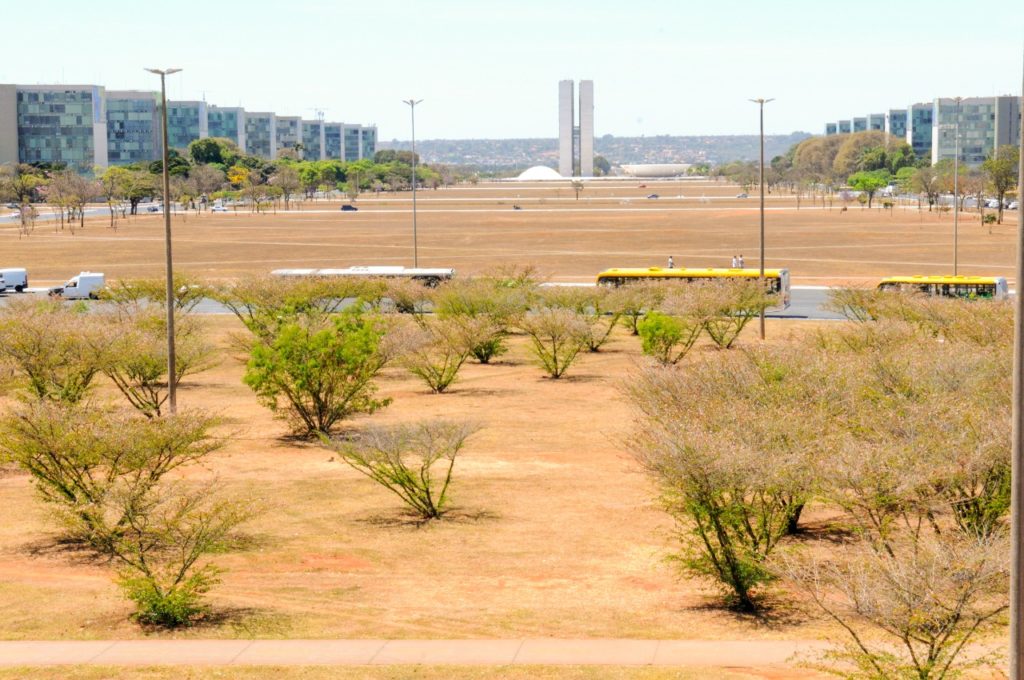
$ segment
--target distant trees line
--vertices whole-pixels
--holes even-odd
[[[785,154],[774,157],[765,171],[765,181],[769,192],[781,187],[800,196],[830,195],[845,188],[862,192],[867,206],[871,208],[876,192],[893,184],[902,192],[918,194],[931,210],[937,205],[940,194],[954,192],[954,162],[948,159],[931,166],[930,159],[919,159],[906,141],[879,131],[866,131],[852,134],[813,137],[793,145]],[[980,211],[984,211],[984,196],[993,196],[999,200],[995,221],[1002,223],[1004,201],[1016,186],[1019,151],[1014,145],[997,148],[979,167],[960,163],[956,199],[962,208],[967,198],[976,197]],[[736,161],[718,166],[712,171],[714,175],[732,180],[749,190],[756,186],[759,180],[757,162]]]
[[[193,141],[184,153],[172,149],[169,154],[170,200],[200,211],[207,203],[200,199],[232,198],[244,200],[254,212],[282,202],[287,210],[293,198],[300,196],[311,199],[325,192],[342,191],[353,201],[363,192],[403,191],[411,187],[413,154],[406,151],[381,150],[373,158],[349,162],[333,160],[307,161],[297,159],[301,149],[284,149],[275,161],[244,154],[230,139],[208,138]],[[116,227],[117,219],[136,214],[139,203],[148,198],[162,199],[162,161],[96,168],[91,178],[60,165],[17,165],[0,167],[0,199],[21,206],[23,233],[30,233],[36,215],[31,204],[45,202],[60,211],[60,229],[75,218],[84,225],[84,205],[104,199],[109,206],[111,227]],[[449,166],[420,164],[417,156],[416,181],[423,188],[436,188],[472,178]]]

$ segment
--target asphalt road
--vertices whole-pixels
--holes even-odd
[[[791,292],[791,306],[785,310],[769,312],[765,315],[770,318],[831,320],[842,319],[840,315],[822,308],[827,299],[828,290],[823,288],[794,288]],[[227,308],[214,300],[206,299],[199,303],[195,309],[198,314],[225,314],[230,312]],[[48,290],[44,288],[32,288],[25,294],[45,295]],[[5,294],[0,292],[0,305],[5,298],[19,295],[12,292]]]

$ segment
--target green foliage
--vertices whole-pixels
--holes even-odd
[[[525,312],[527,305],[527,292],[522,287],[502,285],[495,279],[472,279],[467,281],[452,281],[437,289],[434,298],[434,310],[439,318],[464,318],[472,322],[473,334],[470,352],[480,363],[485,364],[508,351],[506,340],[512,327]]]
[[[643,353],[665,364],[677,364],[693,346],[703,329],[703,323],[697,319],[675,317],[653,311],[646,314],[638,324],[638,331],[642,341]]]
[[[875,193],[880,189],[888,185],[891,180],[891,176],[887,170],[876,170],[872,171],[863,171],[855,173],[848,178],[848,183],[852,189],[864,192],[867,196],[867,204],[870,209]]]
[[[188,154],[194,164],[199,165],[216,164],[228,167],[235,165],[242,154],[235,142],[225,138],[216,138],[212,137],[194,140],[188,145]]]
[[[452,478],[454,465],[467,440],[478,428],[472,424],[441,420],[431,420],[412,424],[366,430],[355,440],[331,440],[322,436],[322,441],[339,455],[340,459],[349,466],[380,484],[399,497],[416,515],[424,520],[438,519],[446,512],[449,500],[448,491]],[[435,475],[436,466],[442,468],[441,475]]]
[[[382,340],[385,331],[381,322],[353,307],[329,319],[309,318],[287,322],[277,328],[272,337],[259,337],[252,347],[244,378],[263,404],[287,420],[296,434],[305,436],[329,432],[341,420],[357,413],[371,413],[389,404],[391,399],[376,399],[373,379],[390,358]]]
[[[23,398],[71,403],[81,401],[92,389],[94,380],[106,364],[109,345],[112,339],[111,331],[85,311],[65,306],[56,301],[28,299],[9,300],[0,309],[0,361],[13,373],[13,381]]]

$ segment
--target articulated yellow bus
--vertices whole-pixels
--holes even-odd
[[[760,274],[758,269],[720,268],[671,268],[653,267],[649,268],[615,268],[602,271],[597,278],[597,285],[610,285],[616,287],[634,282],[647,281],[682,281],[689,282],[697,280],[745,280],[758,279]],[[778,295],[779,303],[772,309],[784,309],[790,306],[790,279],[788,269],[765,269],[764,274],[769,292]]]
[[[879,290],[910,292],[934,296],[973,299],[1005,299],[1008,295],[1008,286],[1005,277],[959,276],[895,276],[882,279],[878,286]]]

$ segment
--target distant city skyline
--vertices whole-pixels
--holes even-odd
[[[501,5],[465,0],[376,4],[297,0],[287,6],[256,0],[244,5],[181,0],[172,11],[122,0],[101,0],[92,4],[56,0],[5,7],[6,25],[21,27],[5,34],[5,52],[32,58],[6,60],[1,81],[31,84],[98,84],[113,90],[157,89],[157,79],[142,68],[174,66],[185,70],[168,78],[168,97],[311,118],[321,108],[328,119],[378,125],[381,140],[408,140],[408,110],[400,101],[411,96],[425,101],[417,110],[417,136],[426,139],[526,138],[557,136],[557,101],[551,95],[553,83],[566,78],[595,80],[600,88],[600,110],[595,129],[596,136],[723,135],[756,133],[756,109],[748,98],[775,97],[766,110],[766,133],[821,132],[821,121],[834,119],[836,111],[883,111],[894,102],[926,101],[937,97],[1019,95],[1021,84],[1021,12],[1017,0],[980,0],[969,7],[947,0],[923,3],[862,2],[846,13],[836,13],[811,0],[792,0],[784,4],[728,1],[697,6],[663,0],[586,4],[530,0]],[[981,22],[982,30],[966,30],[964,14]]]

